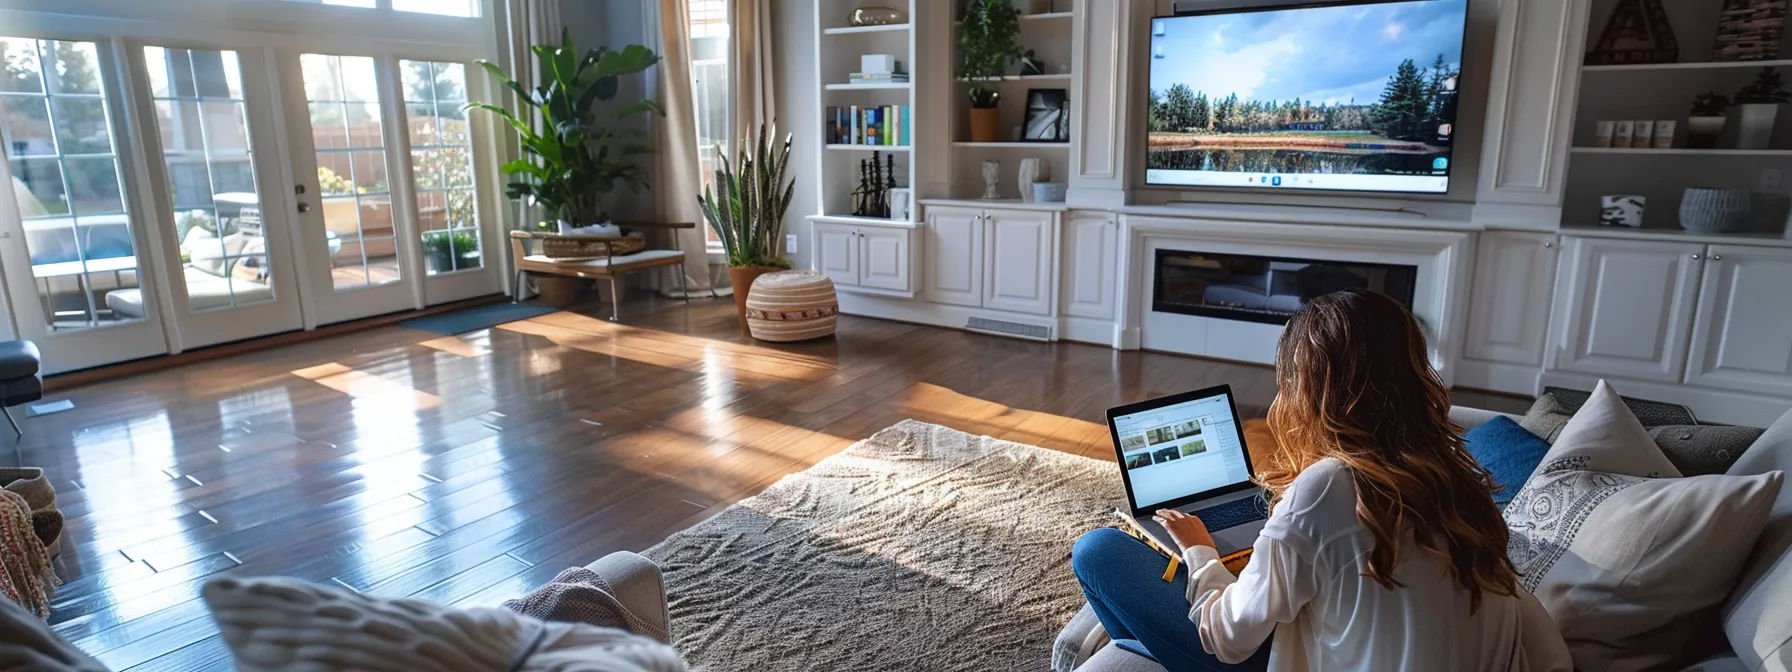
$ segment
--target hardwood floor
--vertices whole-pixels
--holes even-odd
[[[457,604],[494,604],[614,550],[640,550],[900,419],[910,417],[1101,459],[1112,455],[1102,413],[1113,405],[1223,382],[1232,383],[1246,414],[1266,408],[1275,388],[1268,368],[1070,344],[1043,344],[891,322],[842,317],[838,338],[792,345],[760,344],[738,336],[732,303],[720,299],[684,304],[650,298],[625,304],[621,325],[567,311],[451,338],[395,326],[220,359],[60,392],[77,405],[72,411],[27,419],[19,458],[49,471],[67,522],[52,623],[57,632],[117,670],[192,670],[223,666],[228,657],[197,594],[205,579],[222,573],[290,575],[378,594],[408,595]]]

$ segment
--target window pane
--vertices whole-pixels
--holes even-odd
[[[325,227],[323,244],[330,256],[333,288],[340,291],[399,281],[386,163],[387,159],[375,64],[371,58],[308,54],[301,56],[305,88],[308,93]]]
[[[286,0],[288,1],[315,4],[342,6],[350,7],[373,8],[376,6],[376,0]]]
[[[457,17],[479,17],[478,0],[393,0],[393,9],[400,11],[424,13]]]
[[[216,310],[274,300],[252,158],[253,150],[243,104],[239,61],[236,52],[145,47],[147,68],[167,80],[165,87],[151,82],[175,215],[175,228],[185,266],[183,272],[190,311]]]
[[[0,138],[13,179],[44,326],[51,330],[80,329],[142,318],[145,314],[137,279],[134,239],[126,207],[99,68],[95,44],[0,37]]]
[[[477,220],[471,143],[465,112],[461,109],[466,93],[466,68],[460,64],[402,60],[408,129],[412,142],[412,171],[427,272],[434,274],[482,267],[482,234]]]

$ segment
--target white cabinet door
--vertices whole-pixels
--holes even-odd
[[[987,308],[1042,315],[1051,315],[1051,270],[1054,212],[988,210],[985,215],[984,234],[984,248],[986,272],[983,307]]]
[[[1565,238],[1562,271],[1566,275],[1558,287],[1555,322],[1557,326],[1555,368],[1580,373],[1679,383],[1685,368],[1687,345],[1702,263],[1703,245],[1589,238]]]
[[[1792,304],[1792,249],[1714,245],[1708,248],[1687,368],[1686,383],[1760,393],[1792,396]]]
[[[856,229],[859,239],[860,263],[860,287],[905,292],[913,292],[910,248],[911,229],[860,227]]]
[[[1071,316],[1106,320],[1114,318],[1115,308],[1118,225],[1113,214],[1077,212],[1069,215],[1070,221],[1065,228],[1064,283],[1062,289],[1064,314]]]
[[[1557,236],[1552,233],[1489,231],[1480,235],[1477,261],[1472,284],[1464,357],[1521,365],[1541,366],[1545,350],[1552,293],[1554,288],[1558,255]]]
[[[923,235],[926,242],[924,260],[926,281],[924,298],[930,302],[976,307],[982,306],[983,253],[982,248],[982,212],[974,209],[932,207],[927,210],[927,225]]]
[[[838,286],[858,286],[860,282],[860,258],[857,231],[854,227],[831,223],[815,222],[813,226],[815,239],[814,262],[815,270],[827,276]]]

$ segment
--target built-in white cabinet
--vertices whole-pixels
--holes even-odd
[[[1539,366],[1543,361],[1548,333],[1551,299],[1555,284],[1559,252],[1557,234],[1551,233],[1505,231],[1487,231],[1479,235],[1477,259],[1471,287],[1464,357],[1508,364]]]
[[[1054,213],[1039,211],[1019,211],[989,210],[984,213],[984,259],[987,270],[983,306],[987,308],[1048,316],[1052,311],[1052,265]]]
[[[1114,214],[1098,212],[1071,212],[1064,229],[1063,254],[1063,313],[1068,316],[1111,321],[1115,316],[1118,273],[1118,222]]]
[[[1672,383],[1682,381],[1705,245],[1637,240],[1574,237],[1565,239],[1551,334],[1555,349],[1552,368],[1578,373]]]
[[[833,281],[837,288],[846,291],[869,291],[913,296],[915,290],[914,260],[912,252],[915,229],[897,226],[854,225],[837,222],[815,221],[814,226],[814,267]]]
[[[930,302],[1027,314],[1050,316],[1053,312],[1055,273],[1057,212],[1042,210],[930,206],[927,211],[925,234],[927,258],[923,273],[926,279],[921,296]]]
[[[923,235],[926,259],[923,298],[934,303],[976,307],[983,305],[983,211],[970,208],[929,207]]]
[[[1706,249],[1701,286],[1690,347],[1685,383],[1792,397],[1792,304],[1792,249],[1712,245]]]

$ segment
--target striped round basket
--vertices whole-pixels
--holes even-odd
[[[838,311],[838,301],[832,281],[819,272],[794,270],[763,274],[752,284],[746,304],[746,316],[751,334],[755,339],[778,342],[800,341],[828,336],[835,333]]]

